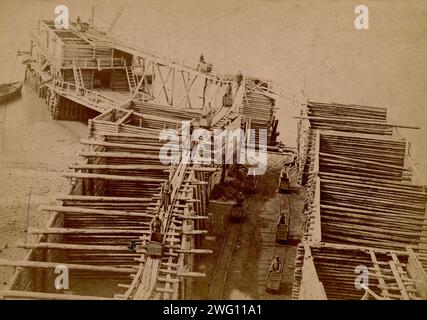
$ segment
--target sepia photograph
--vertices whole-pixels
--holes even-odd
[[[167,300],[162,316],[263,315],[262,306],[255,301],[286,300],[427,300],[427,58],[427,1],[415,0],[0,0],[0,300]],[[173,304],[175,300],[214,301],[206,307]]]

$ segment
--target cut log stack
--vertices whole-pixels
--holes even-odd
[[[207,215],[208,185],[212,185],[211,176],[217,169],[182,163],[176,166],[167,166],[160,163],[159,152],[164,142],[159,141],[160,132],[165,128],[177,128],[178,122],[189,118],[181,111],[174,113],[167,107],[160,106],[156,109],[152,106],[144,111],[152,114],[141,114],[130,109],[113,109],[92,120],[89,126],[89,139],[80,140],[85,149],[79,154],[85,161],[69,166],[75,172],[64,174],[72,183],[70,194],[57,197],[63,205],[42,207],[43,211],[54,212],[54,218],[47,228],[30,229],[31,234],[40,235],[40,242],[19,244],[24,248],[43,253],[41,258],[13,264],[29,269],[47,269],[52,277],[55,264],[71,264],[70,273],[71,279],[116,279],[122,292],[115,295],[119,299],[174,299],[191,297],[191,278],[205,275],[192,271],[193,255],[211,252],[196,247],[196,243],[200,244],[200,236],[206,232],[203,228]],[[151,238],[150,223],[156,214],[163,220],[164,248],[162,257],[157,259],[145,255]],[[131,252],[128,247],[132,240],[136,242],[136,251]],[[169,184],[169,196],[165,196],[165,181]],[[18,283],[11,287],[15,290],[19,288]],[[12,297],[13,293],[9,292],[4,297]],[[39,296],[41,292],[34,292],[33,297]],[[43,287],[33,291],[46,291]],[[170,113],[171,117],[166,117],[166,113]],[[11,265],[10,261],[3,264]]]
[[[392,135],[392,127],[388,125],[386,120],[387,112],[386,108],[356,105],[348,105],[333,103],[327,103],[313,102],[309,101],[307,105],[307,112],[312,129],[344,131],[358,133],[368,133],[384,135]]]
[[[145,248],[149,237],[148,231],[150,222],[154,215],[150,208],[160,198],[160,184],[169,179],[169,167],[161,164],[158,155],[161,146],[157,136],[144,135],[144,128],[139,128],[141,136],[110,135],[108,129],[102,140],[94,139],[82,139],[82,143],[87,149],[79,154],[86,160],[81,164],[70,165],[76,172],[64,175],[73,181],[73,192],[68,196],[59,197],[63,202],[63,207],[48,207],[43,210],[60,212],[64,217],[63,224],[60,231],[64,238],[64,245],[62,249],[67,251],[67,263],[114,266],[119,267],[131,267],[140,265],[135,260]],[[72,271],[72,276],[93,278],[111,276],[109,273],[105,273],[82,270]],[[135,241],[139,249],[133,254],[127,247],[131,241]],[[130,276],[125,274],[115,274],[121,278]]]
[[[246,88],[243,100],[243,107],[241,111],[242,116],[244,121],[250,120],[251,128],[256,129],[256,143],[258,143],[259,135],[259,129],[267,129],[267,141],[264,142],[269,144],[271,137],[271,126],[273,121],[275,110],[275,101],[271,98],[264,94],[264,92],[255,86],[254,80],[246,79],[245,84]]]
[[[356,300],[373,299],[386,300],[390,299],[407,300],[418,300],[427,298],[427,288],[420,283],[422,269],[415,255],[412,250],[402,251],[394,251],[347,245],[327,244],[323,243],[313,244],[303,243],[298,248],[298,254],[301,259],[297,259],[296,263],[295,284],[293,294],[293,299],[304,298],[339,300],[346,299]]]
[[[305,159],[300,168],[303,181],[306,185],[306,198],[303,213],[303,241],[310,246],[321,242],[327,245],[346,245],[350,250],[334,253],[324,248],[318,259],[313,255],[316,272],[326,291],[327,298],[360,298],[360,292],[354,291],[354,272],[353,259],[357,260],[350,251],[365,247],[371,250],[384,250],[402,252],[410,249],[424,270],[418,270],[422,279],[427,284],[425,273],[427,269],[427,223],[426,213],[427,193],[424,185],[415,185],[409,180],[411,168],[406,167],[406,159],[407,141],[401,137],[393,134],[393,127],[416,128],[411,126],[393,125],[386,122],[386,109],[353,105],[332,104],[308,102],[307,107],[299,118],[309,122],[308,132],[300,130],[305,148],[299,150],[307,153],[299,155]],[[298,298],[300,294],[301,280],[304,276],[304,261],[304,249],[301,245],[297,255],[293,298]],[[373,290],[377,297],[398,299],[403,297],[394,293],[389,295]],[[338,265],[334,256],[342,255],[342,260],[339,264],[343,275],[337,273]],[[389,270],[385,272],[391,280],[399,282],[395,273]],[[416,297],[421,296],[420,286],[415,289],[411,289]],[[348,288],[343,288],[345,279]]]

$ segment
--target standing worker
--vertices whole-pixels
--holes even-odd
[[[271,264],[271,270],[274,271],[278,272],[280,269],[280,260],[278,255],[276,255],[276,256],[273,260]]]
[[[167,210],[170,203],[170,195],[171,193],[170,188],[169,181],[165,181],[165,182],[162,189],[163,195],[162,193],[163,199],[164,209]]]
[[[236,76],[237,83],[237,87],[239,88],[243,79],[243,76],[240,70],[239,70]]]
[[[231,107],[233,103],[232,93],[232,89],[230,84],[228,84],[226,91],[226,92],[223,97],[223,106],[227,107]]]
[[[152,238],[151,238],[153,241],[160,242],[162,241],[161,236],[161,232],[162,220],[157,216],[155,216],[152,221],[150,227],[152,234]]]

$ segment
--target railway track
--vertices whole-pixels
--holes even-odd
[[[286,255],[286,245],[282,243],[277,243],[276,241],[274,251],[274,256],[279,255],[280,259],[282,260]],[[286,198],[286,203],[285,207],[287,207],[286,213],[290,218],[291,214],[291,195],[287,195]],[[282,213],[283,211],[282,200],[280,201],[281,205],[280,209]],[[289,239],[289,235],[288,233],[288,237]]]
[[[212,279],[210,285],[209,295],[208,298],[212,300],[219,300],[224,299],[225,289],[227,288],[229,271],[238,237],[242,227],[242,223],[235,223],[231,222],[226,229],[223,241],[222,241],[218,259],[215,266]],[[274,248],[272,258],[272,260],[277,254],[286,266],[287,244],[282,244],[274,243]],[[292,205],[292,195],[280,195],[280,209],[290,215],[291,215]],[[278,294],[266,293],[266,297],[274,299],[281,295],[280,291]],[[268,273],[269,264],[266,271],[266,276]],[[284,279],[282,279],[282,284],[283,286]],[[252,198],[248,201],[252,202]]]
[[[289,244],[279,243],[275,242],[274,245],[273,255],[271,257],[273,260],[275,256],[279,256],[280,262],[281,260],[283,264],[282,271],[282,276],[279,291],[277,292],[271,292],[266,290],[264,295],[264,299],[271,300],[279,299],[288,298],[284,293],[284,287],[283,287],[286,282],[287,277],[289,277],[289,271],[288,267],[289,257],[292,254],[290,250]],[[292,194],[280,194],[280,210],[291,217],[292,211]],[[270,264],[266,272],[266,280],[270,268]],[[288,223],[292,223],[292,219],[290,219]],[[288,241],[289,239],[289,233],[288,235]]]
[[[232,259],[238,236],[241,228],[241,224],[235,223],[230,223],[226,231],[222,244],[217,262],[215,266],[214,272],[210,287],[209,294],[209,299],[215,300],[219,300],[223,298],[224,292],[226,285],[228,276],[228,272]]]
[[[221,247],[219,255],[214,271],[210,287],[208,299],[217,300],[223,299],[225,289],[227,282],[228,276],[228,272],[230,267],[237,241],[243,222],[230,222],[225,233],[223,241]],[[244,206],[247,208],[249,207],[251,202],[253,199],[251,194],[248,203]],[[255,184],[255,186],[258,179],[257,177]]]

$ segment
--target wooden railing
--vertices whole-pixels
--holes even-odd
[[[101,112],[105,112],[109,110],[122,104],[122,102],[111,98],[94,91],[85,88],[68,82],[58,80],[54,80],[53,85],[54,90],[61,94],[65,94],[74,99],[71,99],[86,106],[97,111]]]
[[[74,58],[77,68],[84,69],[90,69],[97,68],[98,70],[105,69],[120,68],[124,68],[125,64],[125,58],[108,58],[92,59]],[[71,68],[73,65],[73,58],[61,58],[61,68]]]
[[[104,36],[92,34],[91,36],[95,39],[108,43],[114,48],[121,50],[146,59],[150,61],[154,61],[156,64],[161,65],[169,66],[177,71],[183,71],[193,75],[197,74],[204,78],[216,81],[220,79],[223,84],[227,84],[233,81],[223,79],[224,75],[215,74],[214,72],[203,72],[194,67],[189,66],[172,58],[159,55],[157,52],[151,52],[144,48],[139,47],[126,41],[110,36],[102,35]],[[76,33],[80,34],[79,32]]]

